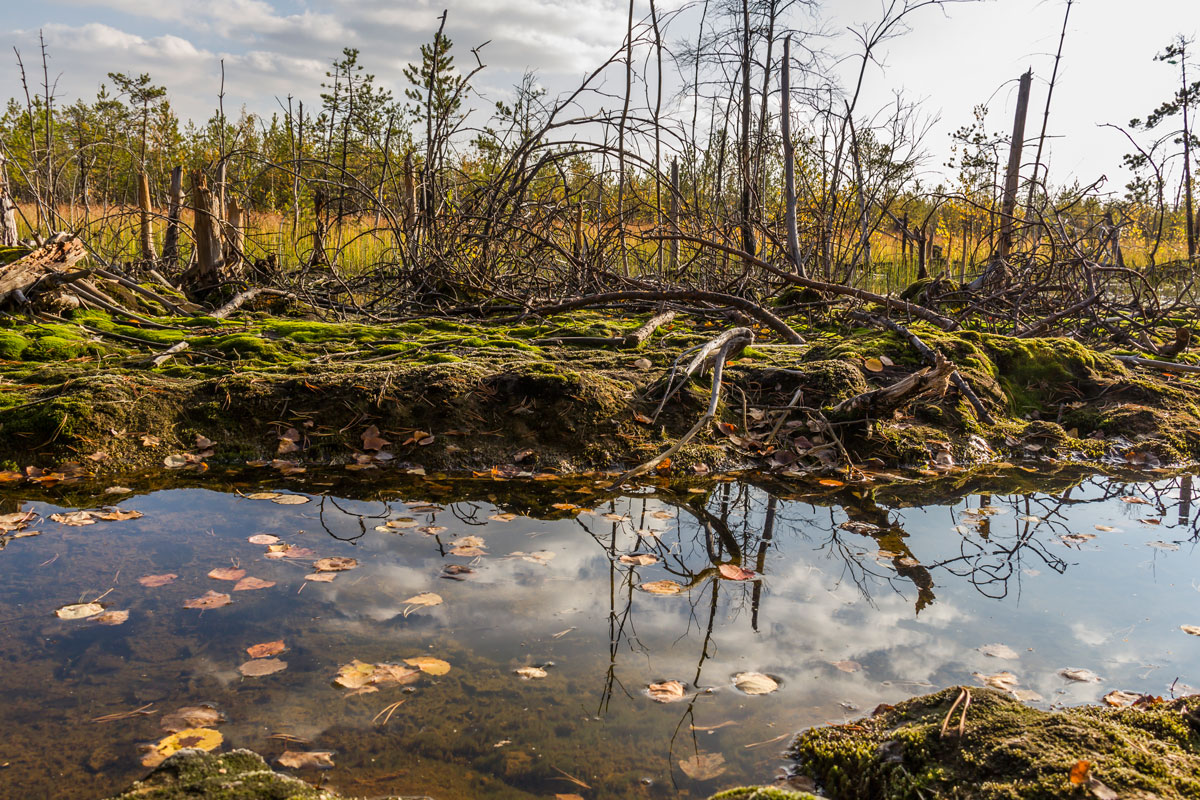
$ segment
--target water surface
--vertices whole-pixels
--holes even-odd
[[[38,513],[23,538],[0,537],[0,726],[7,734],[0,775],[7,797],[100,798],[145,773],[142,748],[166,736],[159,720],[181,706],[211,703],[223,713],[224,747],[249,747],[272,759],[287,750],[333,750],[334,769],[301,776],[357,795],[428,794],[439,798],[611,797],[699,797],[737,783],[769,781],[786,764],[781,755],[791,734],[808,726],[851,719],[885,703],[1008,670],[1038,707],[1098,701],[1111,688],[1168,695],[1200,684],[1200,640],[1178,626],[1199,624],[1196,539],[1188,477],[1142,480],[1023,475],[1007,478],[798,489],[756,480],[653,486],[613,496],[598,481],[363,480],[317,474],[260,485],[240,476],[210,476],[173,487],[105,495],[104,486],[6,487],[0,514],[25,509]],[[339,668],[354,661],[397,664],[420,655],[444,660],[450,671],[358,695],[334,684]],[[285,670],[253,678],[239,673],[252,645],[283,639]],[[52,514],[107,505],[142,512],[142,517],[72,527],[49,519]],[[56,608],[98,599],[107,611],[129,611],[122,625],[57,618]],[[322,557],[352,557],[359,565],[325,584],[304,579]],[[242,591],[207,574],[217,568],[240,569],[275,586]],[[733,686],[736,674],[765,673],[780,685],[771,695],[751,696]],[[647,695],[648,684],[670,680],[684,684],[684,699],[660,704]],[[267,558],[268,546],[247,541],[264,533],[298,550],[299,557]],[[210,591],[231,595],[230,605],[200,611],[183,606]],[[293,506],[248,496],[266,490],[308,498]],[[684,587],[677,595],[654,595],[640,586],[669,579]],[[720,564],[738,564],[756,574],[748,581],[722,577]],[[1100,682],[1075,682],[1058,674],[1063,668],[1092,670]],[[143,586],[139,577],[176,574],[165,586]],[[638,553],[657,557],[649,566],[621,562]],[[437,606],[409,602],[427,592],[442,598]],[[525,679],[514,671],[533,665],[546,677]],[[136,715],[99,723],[94,719],[141,709]]]

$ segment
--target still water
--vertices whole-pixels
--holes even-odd
[[[0,514],[34,511],[25,529],[0,537],[0,784],[6,797],[99,799],[145,773],[145,748],[168,736],[162,725],[176,709],[207,704],[220,711],[221,748],[248,747],[272,759],[287,751],[330,751],[333,769],[298,774],[353,795],[426,794],[439,798],[698,797],[741,782],[768,782],[787,764],[781,755],[796,730],[867,714],[875,705],[1008,671],[1025,698],[1039,707],[1094,702],[1113,689],[1177,696],[1200,684],[1200,640],[1179,627],[1200,624],[1200,561],[1187,476],[1122,477],[1018,474],[798,489],[747,476],[735,481],[658,485],[612,494],[598,481],[411,479],[403,483],[321,474],[274,480],[212,475],[106,493],[106,486],[5,487]],[[426,666],[426,672],[359,690],[336,684],[340,669],[354,663]],[[258,670],[246,649],[283,640],[273,664]],[[109,506],[143,516],[109,520],[61,514]],[[768,694],[748,694],[734,684],[742,673],[765,674]],[[62,619],[56,609],[96,601],[106,614]],[[683,688],[658,703],[646,687],[670,681]],[[1063,670],[1090,670],[1100,681],[1069,680]]]

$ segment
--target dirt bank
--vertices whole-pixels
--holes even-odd
[[[374,325],[323,322],[274,310],[240,312],[236,319],[154,317],[157,327],[119,323],[103,312],[80,310],[54,324],[6,318],[0,329],[0,459],[8,470],[76,463],[93,472],[116,473],[177,461],[217,464],[281,458],[298,463],[347,463],[362,468],[417,467],[440,470],[576,471],[628,467],[664,450],[701,417],[712,391],[708,377],[694,381],[656,412],[672,365],[685,353],[733,324],[724,319],[679,316],[638,349],[595,345],[595,339],[625,337],[649,317],[582,311],[520,322],[432,319]],[[956,387],[943,385],[890,406],[837,406],[850,398],[898,383],[921,368],[921,357],[905,337],[890,331],[812,327],[790,319],[807,344],[785,346],[768,329],[727,365],[717,422],[676,455],[673,470],[762,466],[784,476],[845,469],[846,465],[941,467],[988,460],[1106,460],[1150,467],[1200,456],[1200,385],[1193,376],[1130,368],[1112,356],[1064,339],[1017,339],[976,332],[946,333],[919,323],[909,327],[953,363],[995,420],[988,425]],[[188,345],[156,365],[149,359],[183,342]]]

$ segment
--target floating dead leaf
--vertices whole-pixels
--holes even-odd
[[[247,541],[250,543],[258,545],[268,545],[277,543],[280,541],[279,537],[268,534],[257,534],[249,537]]]
[[[187,600],[184,604],[184,608],[203,610],[217,608],[230,604],[232,601],[229,594],[215,592],[210,590],[200,597]]]
[[[1022,702],[1040,702],[1044,701],[1044,697],[1034,690],[1026,689],[1016,689],[1011,692],[1015,698]]]
[[[125,623],[128,619],[130,614],[130,610],[114,610],[102,613],[93,617],[93,621],[103,625],[114,626]]]
[[[537,551],[529,553],[519,551],[515,551],[509,554],[509,558],[519,558],[522,560],[544,566],[548,566],[549,562],[555,558],[557,554],[550,551]]]
[[[181,454],[173,454],[166,456],[163,460],[164,466],[170,469],[179,469],[192,464],[197,464],[202,461],[201,457],[190,453],[185,453]]]
[[[662,520],[671,519],[675,517],[675,513],[664,510],[658,510],[650,513],[651,517]]]
[[[95,524],[96,522],[92,512],[86,511],[77,511],[73,512],[51,514],[48,518],[63,525],[75,527]]]
[[[576,505],[571,503],[555,503],[550,506],[557,510],[562,510],[566,511],[575,510],[579,510],[580,507]]]
[[[1179,544],[1173,542],[1159,541],[1147,542],[1147,546],[1167,551],[1178,551],[1180,548]]]
[[[419,670],[393,664],[368,664],[355,659],[349,664],[341,666],[333,683],[346,688],[357,689],[392,684],[408,684],[416,681],[420,674]]]
[[[217,709],[207,706],[185,706],[161,718],[159,727],[168,732],[178,732],[192,728],[205,728],[216,725],[224,721],[224,717]]]
[[[1063,534],[1058,537],[1062,542],[1068,545],[1077,546],[1096,538],[1095,534],[1085,533],[1070,533],[1068,534]]]
[[[455,540],[451,544],[452,546],[459,547],[477,547],[481,548],[486,546],[485,542],[481,537],[473,535],[468,535]]]
[[[1119,499],[1126,504],[1150,504],[1150,501],[1147,500],[1140,497],[1132,496],[1124,496]]]
[[[1138,693],[1119,690],[1112,690],[1102,697],[1103,701],[1108,705],[1114,707],[1124,707],[1131,706],[1143,696]]]
[[[842,660],[840,661],[830,662],[832,666],[845,673],[855,673],[861,670],[862,667],[860,663],[852,660]]]
[[[620,556],[619,562],[639,566],[649,566],[658,563],[659,559],[656,555],[650,554],[630,554]]]
[[[547,672],[544,668],[535,666],[526,666],[515,669],[514,673],[523,679],[541,679],[547,677]]]
[[[113,508],[100,512],[93,512],[93,516],[99,520],[108,521],[123,521],[142,518],[144,515],[142,512],[134,510],[125,510]]]
[[[312,499],[304,495],[292,494],[282,494],[270,499],[272,502],[282,505],[296,505],[308,503]]]
[[[138,578],[138,582],[145,587],[159,587],[168,584],[175,580],[178,576],[172,573],[157,575],[148,575]]]
[[[411,518],[398,518],[386,522],[385,527],[389,529],[405,529],[418,527],[419,522]]]
[[[666,681],[648,684],[647,691],[650,698],[660,703],[667,703],[676,702],[684,699],[686,695],[685,685],[675,679]]]
[[[428,674],[438,676],[448,673],[451,667],[449,663],[441,659],[428,656],[419,656],[413,658],[405,659],[405,664],[416,668]]]
[[[443,526],[420,526],[417,530],[423,534],[435,536],[446,531],[448,529]]]
[[[221,745],[223,741],[222,733],[208,728],[189,728],[167,736],[151,748],[142,761],[143,765],[149,767],[156,766],[167,758],[180,750],[189,748],[210,751]]]
[[[247,572],[243,569],[225,567],[220,568],[216,568],[207,573],[207,577],[218,580],[237,581],[244,577]]]
[[[104,608],[101,604],[94,602],[65,605],[55,610],[55,615],[61,619],[68,620],[77,620],[92,617],[103,612]]]
[[[371,425],[363,432],[362,437],[363,449],[377,451],[382,450],[391,443],[387,440],[381,438],[379,429],[376,425]]]
[[[359,565],[356,559],[348,557],[327,557],[316,560],[313,565],[318,572],[337,572],[344,571],[356,568]]]
[[[294,751],[288,750],[276,758],[275,763],[283,767],[293,769],[329,769],[334,767],[332,751]]]
[[[20,530],[37,517],[36,512],[30,511],[20,511],[6,514],[0,515],[0,532]]]
[[[1019,683],[1017,676],[1007,671],[1003,671],[992,675],[988,675],[976,672],[972,675],[985,685],[989,687],[1011,692],[1015,690]]]
[[[827,479],[820,479],[818,482],[820,485],[828,487],[841,487],[845,485],[844,482],[839,480],[826,478]]]
[[[472,546],[454,546],[447,552],[452,555],[472,558],[486,556],[486,551],[480,547]]]
[[[737,565],[729,563],[719,565],[718,570],[719,574],[727,580],[736,581],[747,581],[752,580],[757,577],[755,572],[743,568]]]
[[[660,580],[641,584],[637,587],[644,592],[656,595],[676,595],[683,592],[684,586],[674,581],[668,580]]]
[[[460,581],[465,579],[458,576],[473,574],[475,570],[467,566],[456,564],[448,564],[443,567],[443,572],[441,577]]]
[[[1103,532],[1115,532],[1117,529],[1113,526],[1098,524],[1094,525],[1094,527],[1097,530]]]
[[[429,592],[425,592],[413,596],[403,601],[405,604],[417,606],[426,606],[426,607],[439,605],[443,603],[443,598],[438,594]]]
[[[705,781],[713,779],[725,773],[726,767],[724,756],[718,753],[707,753],[699,752],[690,758],[681,760],[679,764],[680,769],[690,778],[697,781]]]
[[[883,363],[881,359],[877,358],[868,358],[864,360],[864,369],[873,373],[878,373],[883,371],[885,365]]]
[[[268,492],[257,492],[245,495],[247,499],[258,500],[272,500],[281,496],[283,496],[280,493],[267,491]]]
[[[311,573],[304,576],[304,580],[316,582],[332,582],[337,577],[337,573],[331,572],[317,573]]]
[[[248,576],[238,581],[233,588],[233,591],[247,591],[271,588],[277,584],[273,581],[269,581],[252,576]]]
[[[265,658],[277,655],[285,650],[286,646],[284,640],[276,640],[274,641],[256,644],[245,649],[252,659],[258,659]]]
[[[1082,668],[1064,668],[1059,670],[1057,674],[1066,679],[1077,682],[1092,683],[1099,683],[1102,679],[1095,673],[1090,670]]]
[[[734,675],[734,686],[748,695],[764,695],[772,693],[779,689],[779,683],[774,677],[758,672],[745,672]]]
[[[1200,636],[1200,626],[1188,625],[1181,625],[1180,629],[1184,632],[1191,635]]]
[[[287,663],[277,658],[263,658],[248,661],[239,666],[238,670],[243,676],[252,677],[263,676],[273,674],[287,669]]]
[[[514,520],[517,516],[516,514],[508,513],[499,513],[488,516],[488,519],[492,521],[505,522]]]
[[[1014,650],[1006,645],[998,643],[981,646],[978,648],[979,652],[983,653],[984,655],[1000,659],[1009,660],[1014,660],[1019,658],[1019,654]]]

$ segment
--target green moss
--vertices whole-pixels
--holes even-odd
[[[111,800],[183,800],[187,798],[203,798],[207,800],[335,800],[338,796],[328,791],[316,788],[296,778],[273,772],[261,757],[247,750],[238,750],[218,755],[192,750],[183,750],[168,759],[146,778]]]
[[[800,793],[777,787],[765,786],[758,787],[740,787],[727,790],[711,796],[708,800],[819,800],[815,796],[807,793]]]
[[[27,255],[33,251],[29,248],[16,246],[11,246],[7,247],[0,247],[0,264],[9,264]]]
[[[16,360],[21,358],[22,354],[29,345],[29,340],[19,334],[5,331],[0,331],[0,359],[7,360]]]
[[[1091,707],[1052,712],[1035,710],[998,691],[973,688],[963,736],[941,734],[942,725],[960,691],[957,687],[902,703],[857,723],[813,729],[801,735],[792,749],[802,768],[819,781],[839,800],[905,800],[938,796],[992,800],[1067,798],[1077,796],[1077,788],[1067,780],[1070,769],[1080,759],[1092,761],[1091,775],[1124,797],[1157,797],[1163,800],[1200,797],[1200,740],[1185,715],[1195,715],[1200,707],[1200,698],[1192,697],[1143,709],[1108,709]]]
[[[418,363],[431,364],[441,364],[458,363],[465,360],[455,355],[441,353],[429,353],[417,359]]]

